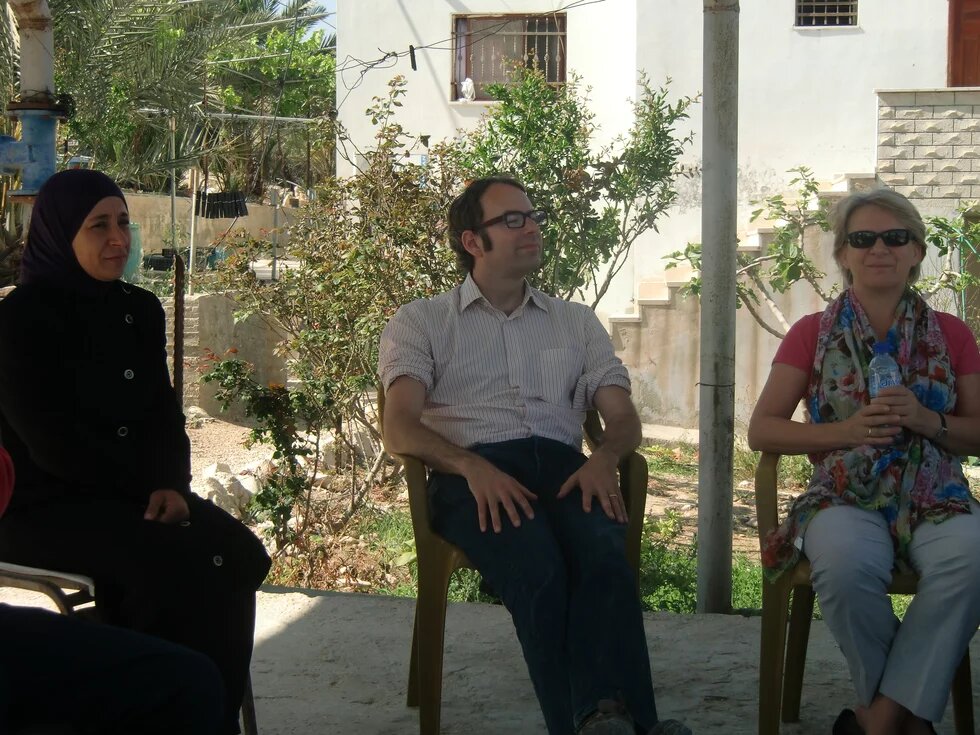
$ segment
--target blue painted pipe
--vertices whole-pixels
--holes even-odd
[[[34,196],[45,181],[56,171],[56,127],[59,114],[52,110],[16,109],[9,112],[11,116],[21,118],[21,137],[19,141],[9,136],[0,136],[0,172],[7,174],[21,173],[21,189],[10,192],[11,196]]]

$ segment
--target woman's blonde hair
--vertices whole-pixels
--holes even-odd
[[[920,214],[914,205],[903,195],[891,189],[882,188],[871,191],[853,194],[840,201],[834,209],[832,221],[834,237],[833,256],[836,262],[840,263],[839,255],[847,244],[848,222],[855,211],[866,206],[873,206],[891,213],[898,219],[902,227],[910,231],[912,240],[922,248],[924,255],[926,244],[926,227]],[[915,265],[910,271],[908,280],[911,284],[920,277],[921,263]],[[853,278],[850,272],[841,266],[841,270],[848,285],[852,283]]]

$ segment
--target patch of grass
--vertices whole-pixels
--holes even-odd
[[[733,558],[732,579],[732,609],[744,612],[761,612],[762,604],[762,590],[763,574],[761,564],[743,555],[739,554]]]
[[[697,592],[697,548],[695,544],[685,545],[675,543],[682,531],[680,517],[669,510],[663,519],[645,523],[641,540],[640,595],[644,610],[665,611],[690,615],[696,612]],[[761,610],[762,569],[760,564],[738,554],[733,560],[732,579],[732,603],[734,610]]]
[[[778,471],[778,487],[804,488],[808,485],[813,469],[807,455],[783,455],[780,460]],[[756,469],[761,453],[744,447],[735,446],[733,461],[733,475],[736,483],[747,480],[753,481]]]
[[[641,541],[640,562],[640,596],[644,610],[655,610],[681,613],[693,611],[696,605],[696,591],[697,569],[696,550],[694,546],[675,546],[674,543],[681,532],[681,524],[678,514],[668,510],[663,519],[656,521],[647,521],[644,525]]]
[[[908,595],[891,595],[890,598],[893,610],[895,614],[900,620],[904,619],[907,610],[912,601],[914,596]]]
[[[698,472],[698,453],[696,445],[686,444],[667,445],[655,444],[639,448],[641,453],[646,458],[649,474],[660,474],[679,475],[687,477],[695,477]]]
[[[397,570],[403,570],[398,583],[387,587],[379,587],[377,592],[403,597],[416,597],[418,586],[417,562],[415,554],[415,545],[410,513],[406,510],[384,510],[370,509],[363,513],[357,527],[357,533],[367,539],[370,547],[378,556],[380,565]],[[496,598],[482,589],[482,576],[474,570],[462,569],[454,573],[449,585],[448,600],[456,602],[499,602]]]
[[[669,510],[663,519],[649,520],[644,526],[641,545],[640,594],[644,610],[692,614],[696,612],[697,567],[696,546],[676,543],[682,532],[682,522],[678,514]],[[375,588],[378,593],[414,598],[417,594],[417,568],[410,516],[407,511],[371,509],[364,513],[355,531],[366,540],[370,549],[377,555],[379,564],[387,569],[400,570],[397,584]],[[738,554],[733,560],[733,608],[742,612],[761,610],[761,591],[762,571],[759,563]],[[459,570],[454,574],[449,587],[450,601],[495,603],[499,601],[483,587],[481,575],[473,570]]]

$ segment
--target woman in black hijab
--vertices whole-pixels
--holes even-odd
[[[268,571],[269,559],[258,539],[235,519],[190,492],[190,447],[183,416],[167,370],[164,312],[155,295],[120,281],[130,248],[128,209],[122,191],[101,172],[70,169],[50,177],[37,196],[22,262],[20,285],[0,303],[0,433],[16,467],[16,482],[10,506],[0,521],[0,560],[94,577],[98,605],[103,621],[159,636],[207,654],[217,664],[225,684],[228,705],[223,733],[238,733],[237,711],[241,702],[252,649],[256,590]]]

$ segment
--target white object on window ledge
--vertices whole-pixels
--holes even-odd
[[[473,102],[476,98],[476,94],[475,85],[472,79],[468,77],[464,79],[461,85],[462,96],[458,100],[462,102]]]

